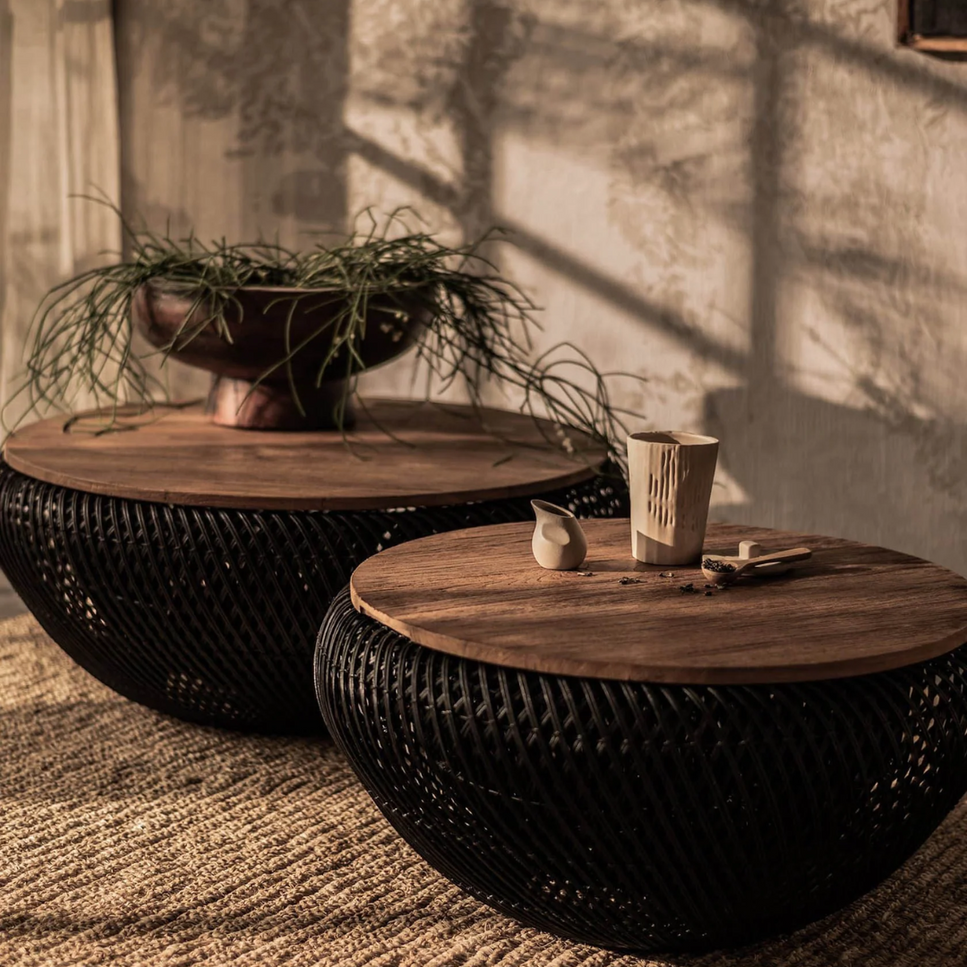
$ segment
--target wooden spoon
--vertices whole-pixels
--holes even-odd
[[[720,585],[731,583],[745,573],[758,566],[779,563],[787,563],[795,561],[805,560],[811,557],[812,551],[804,546],[774,553],[751,558],[738,565],[708,557],[703,558],[702,565],[702,571],[705,578],[713,584]]]

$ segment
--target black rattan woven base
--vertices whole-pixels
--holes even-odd
[[[115,691],[151,707],[191,721],[239,729],[299,734],[324,730],[312,688],[312,654],[318,629],[333,598],[359,563],[386,546],[445,530],[533,518],[528,498],[396,511],[325,512],[249,511],[172,506],[90,494],[38,481],[0,462],[0,565],[13,587],[50,636],[78,663]],[[584,516],[627,516],[627,491],[616,477],[599,477],[584,484],[541,495]]]
[[[926,839],[967,789],[967,647],[921,665],[869,676],[814,683],[746,686],[656,686],[522,672],[433,652],[355,612],[346,591],[337,597],[321,630],[316,653],[316,687],[325,722],[382,811],[406,840],[433,866],[475,896],[528,925],[600,946],[648,951],[700,950],[741,944],[798,927],[844,905],[888,876]]]

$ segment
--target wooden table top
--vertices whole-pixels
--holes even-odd
[[[350,432],[271,432],[215,426],[200,408],[173,410],[134,429],[95,435],[98,423],[80,418],[65,431],[64,417],[37,422],[13,434],[4,447],[4,458],[15,469],[39,480],[92,493],[171,504],[255,509],[358,510],[440,505],[531,495],[591,479],[606,455],[577,436],[580,453],[571,456],[549,445],[543,433],[555,434],[551,423],[539,428],[529,416],[498,410],[482,410],[479,420],[472,407],[374,399],[358,409],[358,425]]]
[[[805,545],[814,555],[784,576],[743,579],[708,596],[700,567],[660,567],[637,563],[632,557],[629,520],[582,520],[589,547],[584,572],[545,571],[533,560],[530,545],[534,525],[514,523],[437,534],[385,550],[359,565],[351,580],[355,608],[424,646],[448,653],[522,669],[595,678],[686,684],[725,684],[823,680],[891,669],[933,658],[967,643],[967,580],[938,565],[890,550],[834,538],[735,525],[709,524],[704,553],[736,554],[739,540],[756,540],[767,552]],[[691,582],[696,592],[679,590]]]

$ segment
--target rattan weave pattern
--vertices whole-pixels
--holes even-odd
[[[318,628],[334,595],[346,584],[355,565],[386,546],[445,530],[531,518],[529,497],[442,507],[360,512],[252,511],[174,506],[91,494],[39,481],[0,463],[0,565],[15,590],[51,637],[84,668],[117,692],[151,707],[191,721],[240,729],[291,734],[323,730],[312,688],[312,654]],[[602,476],[563,490],[540,495],[586,516],[620,516],[627,513],[627,490],[615,476]]]
[[[810,922],[866,892],[900,865],[928,837],[967,789],[967,647],[917,666],[857,678],[768,686],[663,686],[538,674],[454,657],[422,647],[354,610],[347,591],[336,597],[320,633],[315,664],[317,696],[326,724],[381,810],[412,847],[455,883],[521,922],[595,945],[646,951],[693,950],[744,943]]]

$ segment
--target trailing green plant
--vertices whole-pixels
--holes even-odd
[[[521,397],[521,411],[554,425],[551,443],[575,451],[575,429],[606,448],[623,465],[623,412],[610,401],[608,378],[624,374],[602,374],[582,350],[564,342],[533,358],[534,304],[516,285],[504,279],[482,249],[505,233],[495,228],[474,242],[450,248],[426,232],[409,230],[402,209],[391,214],[381,227],[368,211],[370,226],[330,245],[318,242],[303,252],[270,243],[230,244],[224,239],[206,244],[193,234],[183,239],[133,228],[121,218],[130,254],[114,263],[86,270],[52,289],[39,305],[30,329],[25,377],[15,396],[28,395],[27,415],[46,407],[69,411],[81,392],[89,393],[104,416],[103,432],[125,425],[123,414],[146,413],[168,397],[167,388],[145,365],[146,358],[160,352],[163,362],[176,345],[181,349],[209,325],[231,342],[227,316],[242,314],[237,292],[247,286],[280,287],[278,302],[290,302],[286,337],[296,305],[307,298],[342,306],[321,328],[333,331],[329,350],[319,359],[315,382],[341,375],[347,379],[342,413],[364,367],[357,348],[366,334],[368,302],[376,297],[418,291],[430,302],[429,323],[417,338],[414,357],[425,367],[427,399],[460,383],[474,407],[483,406],[487,384],[494,383]],[[138,353],[133,346],[132,300],[141,285],[161,281],[167,287],[191,294],[193,309],[169,346]],[[287,354],[267,366],[254,385],[285,368],[320,330],[293,346],[286,338]],[[290,377],[290,387],[298,404],[298,388]]]

